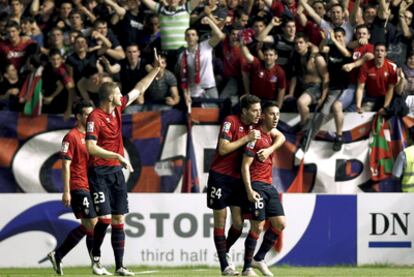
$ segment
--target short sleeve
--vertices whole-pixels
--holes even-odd
[[[364,64],[359,72],[358,79],[358,83],[365,83],[367,78],[367,68],[366,64]]]
[[[246,145],[244,154],[250,157],[255,157],[256,153],[257,153],[256,144],[257,140],[255,140],[250,142]]]
[[[98,140],[99,134],[99,125],[93,116],[89,116],[87,121],[86,128],[86,140]]]
[[[232,141],[233,138],[235,133],[236,128],[236,124],[232,118],[230,117],[226,117],[221,127],[220,133],[220,137],[221,139],[225,139],[227,140]]]
[[[61,159],[70,160],[72,160],[74,152],[75,144],[75,143],[70,134],[67,134],[62,141],[61,149],[60,153]]]

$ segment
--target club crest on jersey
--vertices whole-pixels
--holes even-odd
[[[229,132],[229,131],[231,127],[231,122],[224,122],[222,131],[225,132]]]
[[[242,126],[239,127],[239,132],[243,132],[244,131],[244,127]]]
[[[87,122],[87,132],[94,132],[94,122]]]
[[[70,146],[69,142],[64,142],[62,143],[61,152],[63,153],[67,153],[69,148],[69,144]]]

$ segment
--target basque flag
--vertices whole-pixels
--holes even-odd
[[[184,166],[182,189],[182,192],[200,192],[199,183],[198,173],[196,163],[195,153],[193,145],[192,136],[192,128],[191,107],[191,103],[188,108],[187,119],[187,137],[186,154]]]

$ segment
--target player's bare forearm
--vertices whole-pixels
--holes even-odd
[[[63,191],[65,192],[69,192],[70,190],[70,169],[71,161],[69,160],[63,159],[62,162],[62,175],[64,186]]]
[[[271,133],[272,139],[273,137],[273,142],[271,146],[269,147],[273,150],[272,152],[276,151],[279,147],[281,147],[286,140],[286,139],[283,133],[278,130],[274,128]]]
[[[159,65],[158,67],[153,67],[149,73],[142,79],[137,83],[132,91],[128,93],[128,101],[127,106],[134,102],[141,94],[144,94],[147,89],[153,81],[157,75],[160,69]]]
[[[251,180],[250,171],[250,167],[253,161],[253,158],[246,155],[243,156],[241,171],[243,182],[247,193],[253,190],[251,186]]]
[[[107,150],[97,145],[96,141],[94,140],[87,140],[86,143],[87,149],[90,155],[96,156],[100,158],[107,159],[111,159],[120,160],[120,155],[117,153],[110,151]]]
[[[230,142],[229,140],[225,139],[220,139],[219,142],[218,150],[220,155],[225,155],[234,151],[251,141],[252,141],[256,140],[260,138],[260,132],[257,130],[253,129],[249,131],[249,133],[239,139],[235,141]]]
[[[246,136],[243,137],[235,141],[231,142],[228,140],[224,139],[220,139],[219,142],[218,151],[221,156],[223,156],[232,152],[236,150],[244,145],[248,142],[248,137]]]
[[[394,93],[394,87],[396,86],[392,85],[389,85],[386,96],[385,97],[384,103],[383,107],[386,108],[388,108],[390,106]]]
[[[70,205],[71,200],[70,189],[70,169],[71,161],[69,160],[64,159],[63,161],[62,159],[62,173],[64,185],[62,197],[62,201],[65,207],[69,207]]]

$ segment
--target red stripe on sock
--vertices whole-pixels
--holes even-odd
[[[121,230],[124,229],[124,224],[112,224],[111,227],[112,225],[112,229],[117,229]]]
[[[214,236],[224,236],[225,234],[224,228],[214,228]]]
[[[257,240],[258,240],[259,236],[257,233],[253,232],[249,232],[249,236],[254,239]]]
[[[98,220],[99,222],[105,224],[109,224],[107,225],[111,224],[112,221],[111,218],[99,218]]]

